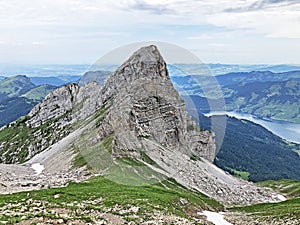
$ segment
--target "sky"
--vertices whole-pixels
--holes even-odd
[[[205,63],[256,64],[300,64],[300,0],[112,0],[0,0],[0,63],[23,64],[91,64],[103,55],[120,46],[143,41],[155,41],[171,43],[186,49],[196,55]]]

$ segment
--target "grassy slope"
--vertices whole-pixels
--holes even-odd
[[[268,180],[270,181],[266,181],[258,183],[261,186],[268,187],[272,189],[277,192],[279,192],[288,197],[289,198],[300,198],[300,182],[293,180],[282,180],[276,181]]]
[[[18,75],[20,76],[9,77],[5,79],[0,82],[0,94],[4,94],[8,97],[15,97],[20,95],[24,93],[34,87],[36,86],[30,81],[30,79],[25,76],[22,76]]]
[[[281,193],[290,199],[286,201],[279,203],[267,203],[254,205],[245,207],[233,208],[231,209],[232,211],[246,213],[250,217],[257,219],[260,221],[276,221],[280,220],[281,221],[294,220],[300,221],[300,182],[291,180],[281,180],[279,181],[267,181],[259,183],[262,187],[263,186],[271,188],[275,191]]]
[[[205,209],[214,210],[222,210],[223,207],[218,203],[201,194],[190,191],[179,186],[171,180],[166,180],[161,184],[157,184],[141,186],[133,186],[125,185],[113,182],[106,178],[102,177],[98,177],[90,180],[84,183],[71,183],[68,187],[36,191],[28,193],[18,193],[10,195],[4,195],[0,196],[0,221],[6,221],[13,223],[23,220],[27,220],[31,218],[38,218],[42,216],[45,218],[63,218],[65,221],[78,219],[88,221],[94,221],[99,220],[99,213],[110,211],[117,205],[123,208],[129,208],[133,206],[137,206],[141,209],[136,213],[139,218],[149,219],[153,211],[161,211],[165,214],[171,214],[187,218],[194,215],[197,212]],[[58,215],[52,214],[50,209],[59,208],[61,212],[71,209],[73,213],[70,213],[71,219]],[[42,212],[31,210],[38,202],[44,206],[46,212]],[[138,218],[132,217],[132,213],[125,213],[122,217],[128,221],[134,221],[138,222]],[[10,211],[20,212],[18,216],[6,216],[9,211],[4,212],[4,208],[11,207]],[[186,203],[182,204],[180,199],[185,199]],[[111,213],[118,215],[121,213],[112,211]],[[93,200],[97,202],[92,204]],[[22,207],[27,209],[21,210]],[[32,202],[29,205],[28,201]]]
[[[50,85],[46,85],[36,86],[30,81],[30,79],[24,76],[17,76],[15,77],[10,77],[4,80],[0,81],[0,127],[1,127],[29,113],[32,108],[37,104],[50,92],[56,88]]]
[[[38,103],[40,101],[45,98],[45,96],[55,89],[57,87],[50,85],[43,85],[33,88],[21,96],[23,97],[32,100]]]
[[[250,83],[246,84],[242,83],[236,85],[226,86],[223,90],[226,97],[226,106],[230,109],[252,114],[261,117],[266,117],[279,120],[282,120],[299,123],[300,121],[299,106],[300,84],[299,79],[294,79],[294,80],[275,82],[260,82]]]

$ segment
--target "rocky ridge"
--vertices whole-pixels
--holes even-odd
[[[185,152],[194,153],[213,161],[215,155],[214,136],[207,131],[198,132],[196,123],[191,120],[185,109],[184,103],[176,92],[168,75],[165,62],[155,46],[150,46],[139,50],[126,62],[106,79],[102,88],[94,81],[80,88],[77,84],[66,85],[53,91],[22,120],[22,127],[29,128],[30,136],[34,138],[34,143],[25,140],[17,148],[9,143],[0,142],[1,161],[5,163],[18,163],[29,159],[69,134],[76,129],[78,122],[85,120],[107,103],[112,107],[99,129],[99,140],[102,140],[114,131],[114,155],[120,155],[122,151],[128,154],[128,150],[132,150],[138,154],[136,150],[142,148],[139,138],[152,137],[163,145]],[[20,123],[7,126],[13,129],[18,127]]]
[[[107,79],[101,92],[102,103],[110,102],[109,112],[102,123],[99,128],[98,137],[100,142],[110,135],[114,134],[113,153],[115,157],[126,156],[139,157],[141,148],[147,152],[147,146],[143,145],[143,140],[148,139],[152,139],[159,144],[175,151],[184,152],[189,155],[193,153],[209,160],[213,161],[216,153],[213,134],[207,131],[197,131],[197,125],[189,116],[186,111],[184,102],[180,98],[169,77],[165,62],[155,46],[151,46],[142,48],[136,52]]]
[[[137,51],[122,65],[106,79],[102,87],[93,82],[81,87],[75,84],[66,85],[52,92],[23,119],[12,124],[0,131],[15,134],[9,141],[0,141],[1,161],[7,163],[16,163],[35,158],[39,163],[43,162],[48,168],[62,168],[57,173],[61,172],[65,169],[72,170],[70,164],[76,160],[76,155],[83,154],[75,149],[95,150],[94,154],[109,153],[107,164],[119,164],[119,159],[129,158],[140,161],[149,168],[168,177],[173,177],[184,186],[200,191],[225,204],[232,205],[240,205],[279,200],[263,188],[258,188],[252,184],[232,177],[211,164],[216,154],[214,135],[210,132],[199,129],[196,123],[192,121],[185,109],[185,105],[175,90],[169,77],[165,62],[155,46],[148,46]],[[56,154],[62,154],[69,151],[68,157],[74,161],[67,161],[67,167],[61,166],[66,164],[66,160],[55,160]],[[27,135],[21,136],[19,130],[24,130]],[[55,154],[45,154],[49,152],[54,150]],[[75,133],[74,138],[66,139]],[[28,139],[28,135],[32,135],[33,139]],[[1,183],[5,186],[5,179]],[[61,142],[58,146],[54,144]]]

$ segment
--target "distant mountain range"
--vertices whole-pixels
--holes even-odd
[[[177,68],[182,70],[186,73],[184,74],[195,75],[199,75],[199,74],[203,75],[207,75],[207,71],[209,68],[210,73],[215,76],[234,72],[241,72],[262,71],[270,71],[276,73],[286,72],[296,70],[300,70],[300,65],[289,65],[285,64],[279,65],[263,65],[265,64],[254,65],[248,64],[250,65],[232,64],[218,64],[220,63],[215,64],[209,63],[211,64],[202,64],[198,63],[200,64],[174,64],[173,66],[177,67]]]
[[[235,72],[222,75],[216,76],[216,78],[218,82],[221,86],[225,86],[235,84],[243,83],[262,82],[273,81],[271,82],[278,81],[284,81],[292,79],[300,79],[300,70],[296,70],[294,71],[282,72],[278,73],[274,73],[270,71],[261,71],[241,72]]]
[[[236,111],[252,114],[257,116],[293,122],[300,122],[300,71],[292,71],[281,73],[273,73],[269,71],[255,71],[251,72],[247,72],[231,73],[214,77],[210,76],[191,75],[187,76],[175,76],[171,77],[177,89],[183,95],[188,95],[193,98],[197,98],[199,109],[205,110],[201,112],[207,112],[211,110],[209,105],[207,99],[212,99],[209,101],[216,101],[220,98],[224,98],[226,105],[226,109]]]
[[[22,65],[8,64],[0,64],[0,76],[14,76],[18,74],[25,74],[30,77],[47,77],[70,76],[81,76],[86,72],[90,70],[94,70],[112,71],[116,69],[118,65],[109,64],[103,65],[99,68],[99,65],[77,64],[72,64],[68,65],[60,64]],[[275,73],[286,72],[294,70],[300,70],[300,65],[290,65],[286,64],[278,65],[266,65],[268,64],[256,65],[225,64],[217,63],[204,63],[202,64],[178,64],[168,65],[168,70],[172,75],[172,70],[179,70],[183,71],[185,75],[189,75],[202,74],[203,71],[209,70],[212,75],[218,75],[225,74],[233,72],[240,72],[263,71],[270,71]]]
[[[200,65],[176,64],[168,66],[169,73],[175,87],[181,95],[198,96],[208,98],[214,101],[219,98],[225,97],[227,111],[228,110],[238,111],[255,115],[259,117],[265,117],[293,122],[300,122],[300,112],[299,105],[300,93],[299,88],[300,70],[276,73],[269,71],[235,72],[216,76],[190,75],[186,74],[208,70],[206,65]],[[96,81],[101,85],[106,77],[111,72],[107,71],[88,71],[83,76],[75,75],[65,75],[46,77],[31,77],[26,80],[22,80],[20,75],[16,82],[21,82],[13,88],[1,86],[0,100],[6,90],[10,91],[9,97],[15,97],[20,96],[30,89],[37,86],[44,85],[50,85],[48,89],[44,93],[45,93],[54,86],[58,87],[68,83],[76,82],[82,85],[92,81]],[[266,66],[239,66],[219,64],[210,64],[211,68],[241,69],[270,68]],[[197,105],[206,112],[210,110],[206,100],[201,100],[201,104]],[[286,69],[294,69],[298,66],[279,65],[271,67],[283,70]],[[0,77],[1,84],[4,85],[6,81],[13,84],[13,80],[7,79]],[[24,91],[21,85],[25,85]],[[43,93],[40,89],[39,93]],[[217,86],[219,86],[219,92]]]
[[[28,64],[29,65],[11,64],[0,64],[0,76],[6,76],[4,77],[14,76],[20,74],[25,74],[30,77],[50,77],[71,76],[80,76],[85,72],[86,72],[89,67],[89,65],[85,64],[38,64],[34,65]]]
[[[39,102],[50,92],[57,87],[50,85],[40,85],[38,86],[33,83],[29,78],[25,76],[20,75],[18,76],[6,78],[0,81],[0,127],[13,121],[26,114]]]
[[[278,120],[283,120],[287,121],[300,123],[300,78],[296,79],[291,79],[286,81],[270,82],[272,81],[266,82],[240,83],[235,85],[230,85],[223,88],[223,90],[226,102],[226,106],[228,110],[233,110],[251,114],[260,117],[264,117],[273,119]]]
[[[57,77],[30,77],[31,82],[35,84],[36,85],[42,85],[46,84],[56,86],[58,87],[68,83],[76,82],[82,77],[80,76],[59,76]]]
[[[23,94],[35,86],[31,81],[30,79],[25,76],[20,75],[18,76],[7,78],[2,80],[0,84],[0,100],[2,100],[6,98],[19,96],[19,95]]]

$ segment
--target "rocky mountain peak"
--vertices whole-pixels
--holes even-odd
[[[129,156],[134,157],[139,157],[140,153],[140,149],[147,151],[157,144],[173,151],[180,151],[189,154],[196,154],[212,161],[215,156],[215,150],[214,137],[210,132],[197,130],[197,124],[191,120],[190,116],[186,112],[185,105],[174,88],[167,71],[166,63],[158,50],[156,46],[151,45],[142,48],[137,51],[123,64],[113,73],[107,78],[101,91],[101,97],[103,105],[109,102],[110,107],[106,117],[99,128],[98,137],[100,141],[105,140],[109,136],[114,135],[113,150],[113,154],[117,157]]]
[[[77,128],[79,124],[96,114],[100,110],[106,109],[105,114],[98,125],[98,135],[91,142],[101,142],[109,137],[113,139],[112,146],[112,152],[115,157],[128,156],[138,158],[141,154],[140,150],[149,151],[156,145],[174,151],[179,151],[188,155],[195,154],[213,161],[216,153],[213,134],[208,131],[200,131],[196,123],[192,121],[185,109],[185,105],[169,78],[166,63],[155,45],[150,45],[139,49],[114,72],[107,77],[101,88],[95,81],[81,87],[76,84],[69,84],[61,87],[48,94],[45,99],[32,110],[23,122],[30,128],[34,128],[35,143],[22,148],[28,148],[26,159],[42,151]],[[47,132],[41,131],[47,126]],[[12,161],[22,160],[17,157]],[[56,134],[58,130],[62,130],[60,134]]]
[[[121,177],[127,179],[127,173],[119,175],[115,173],[130,170],[130,174],[135,174],[139,179],[159,181],[161,176],[172,177],[182,185],[199,191],[222,202],[230,204],[247,204],[255,202],[263,202],[273,199],[270,194],[252,185],[232,177],[212,164],[216,154],[214,136],[212,132],[200,129],[187,113],[184,103],[169,78],[165,61],[155,46],[147,46],[138,50],[123,64],[114,72],[107,77],[102,88],[95,82],[91,82],[81,87],[76,84],[69,84],[57,89],[52,92],[26,116],[0,130],[0,163],[38,163],[43,165],[50,177],[54,172],[60,175],[71,170],[79,162],[80,170],[89,166],[94,170],[120,182]],[[257,193],[249,196],[249,193]]]
[[[169,79],[168,73],[166,68],[166,64],[163,58],[158,50],[156,46],[152,45],[144,47],[143,47],[136,51],[120,68],[122,70],[126,69],[126,68],[130,67],[133,69],[138,70],[132,75],[138,75],[140,78],[145,76],[154,78],[158,76],[159,77],[165,78]]]
[[[131,57],[125,62],[114,72],[105,80],[104,85],[102,89],[102,99],[104,103],[110,98],[115,95],[123,89],[129,86],[133,86],[138,85],[149,83],[156,82],[155,80],[159,80],[164,83],[166,79],[168,84],[172,85],[168,73],[166,63],[155,45],[151,45],[149,46],[143,47],[133,53]],[[131,92],[130,89],[126,89],[128,93]],[[143,89],[143,86],[139,87]]]

